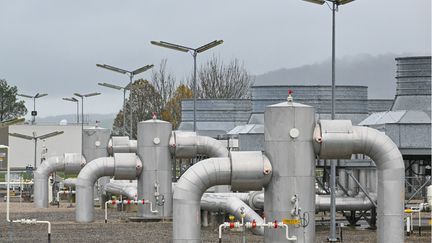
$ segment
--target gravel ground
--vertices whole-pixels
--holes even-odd
[[[61,208],[53,207],[46,209],[34,209],[30,203],[11,203],[11,219],[32,218],[36,218],[39,220],[49,220],[52,224],[52,242],[65,242],[69,243],[88,242],[169,242],[172,236],[172,222],[145,223],[129,222],[125,220],[128,216],[135,216],[135,213],[124,213],[111,209],[108,215],[109,221],[106,225],[104,222],[104,213],[102,209],[97,209],[95,214],[96,218],[95,222],[90,224],[78,224],[74,222],[74,208],[66,208],[67,204],[62,204]],[[45,242],[47,238],[47,225],[36,225],[6,224],[5,215],[6,207],[6,203],[0,203],[0,217],[3,218],[0,222],[0,242]],[[376,231],[360,228],[354,228],[346,227],[344,230],[344,242],[375,242],[376,235]],[[431,232],[429,227],[429,230],[424,230],[420,238],[417,233],[405,238],[405,242],[431,242]],[[218,233],[216,228],[207,227],[202,230],[203,238],[203,242],[218,242]],[[241,242],[242,232],[231,232],[225,231],[223,237],[223,242]],[[317,225],[317,242],[324,242],[328,235],[329,227]],[[246,235],[248,242],[263,242],[263,237],[252,235],[249,231]]]

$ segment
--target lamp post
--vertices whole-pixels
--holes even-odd
[[[82,94],[78,93],[74,93],[74,95],[81,98],[81,106],[82,104],[81,111],[81,143],[82,141],[81,150],[81,154],[83,154],[83,137],[84,115],[84,98],[86,98],[99,95],[102,93],[95,92],[94,93]]]
[[[61,98],[66,101],[75,102],[77,106],[76,122],[78,125],[79,121],[79,100],[73,97],[69,98]]]
[[[214,41],[206,44],[197,48],[192,48],[175,44],[170,43],[162,41],[151,41],[151,44],[166,48],[167,48],[183,52],[190,52],[193,58],[194,62],[193,88],[193,131],[196,131],[196,75],[197,67],[196,62],[197,54],[203,52],[223,43],[223,40],[216,40]]]
[[[130,80],[129,81],[129,86],[132,86],[133,78],[136,75],[144,72],[154,67],[154,65],[152,64],[144,66],[133,71],[130,71],[122,69],[108,65],[104,64],[96,64],[96,66],[102,68],[119,73],[128,75]],[[129,133],[131,140],[133,137],[133,122],[132,118],[133,118],[131,94],[132,92],[129,93],[130,99],[129,97],[130,111],[130,129]],[[124,96],[126,91],[124,89]],[[125,107],[123,103],[123,105],[123,110]],[[119,87],[121,86],[116,86]],[[124,112],[125,114],[125,109]]]
[[[37,136],[36,132],[33,132],[32,136],[30,136],[18,133],[9,133],[9,135],[15,137],[24,139],[29,140],[33,140],[34,142],[34,170],[36,170],[37,164],[37,144],[38,140],[41,140],[53,137],[65,133],[62,131],[56,131],[54,132],[53,132],[39,136]]]
[[[334,120],[335,118],[335,22],[336,12],[340,6],[349,3],[355,0],[302,0],[309,2],[322,5],[325,3],[330,7],[329,3],[331,4],[332,16],[332,80],[331,103],[331,119]],[[331,215],[330,226],[331,224],[330,237],[328,237],[328,241],[334,242],[339,240],[336,236],[336,196],[335,192],[336,184],[336,166],[337,160],[331,160],[330,163],[331,164],[330,169],[330,182],[331,202],[330,213]]]
[[[123,90],[123,112],[123,120],[122,135],[124,135],[125,136],[127,132],[126,131],[126,109],[125,104],[126,98],[126,91],[128,90],[130,91],[134,89],[140,88],[143,86],[137,85],[130,85],[128,84],[127,86],[123,87],[117,85],[106,83],[98,83],[98,85],[109,88],[117,90]]]
[[[17,94],[17,95],[22,97],[29,98],[33,99],[33,111],[31,112],[32,118],[32,125],[36,124],[35,123],[35,119],[37,115],[36,106],[36,99],[39,98],[49,95],[45,93],[42,94],[38,93],[37,94],[33,96],[24,94]]]

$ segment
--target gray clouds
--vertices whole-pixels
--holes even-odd
[[[168,67],[179,80],[186,77],[192,69],[192,58],[186,54],[151,46],[150,40],[163,40],[195,47],[216,39],[223,39],[225,44],[198,56],[199,63],[214,53],[226,61],[235,57],[245,61],[245,65],[254,75],[284,67],[289,68],[323,61],[331,56],[331,11],[325,6],[320,6],[297,0],[260,1],[256,0],[218,1],[187,0],[183,1],[168,0],[148,1],[83,1],[50,1],[30,0],[25,1],[3,1],[0,10],[0,77],[17,86],[23,93],[48,92],[45,104],[41,103],[41,116],[65,113],[62,102],[57,98],[74,92],[101,91],[105,94],[87,110],[105,113],[116,111],[120,106],[120,94],[96,86],[97,82],[106,82],[126,84],[127,77],[96,68],[95,63],[104,63],[128,69],[133,69],[149,63],[158,64],[162,58],[168,58]],[[337,56],[342,57],[348,55],[397,53],[430,54],[431,32],[430,0],[407,1],[403,0],[358,0],[340,8],[337,14]],[[149,72],[139,77],[149,78]]]

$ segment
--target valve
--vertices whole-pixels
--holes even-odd
[[[293,99],[292,95],[293,91],[294,90],[288,89],[288,95],[287,100],[288,104],[292,105]]]

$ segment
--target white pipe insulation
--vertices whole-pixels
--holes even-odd
[[[315,147],[316,154],[323,159],[347,159],[351,158],[352,154],[363,154],[369,156],[375,163],[377,167],[378,179],[378,206],[377,211],[378,223],[377,242],[380,243],[390,242],[395,243],[402,243],[404,240],[403,226],[404,204],[404,183],[405,171],[403,158],[398,148],[390,138],[383,133],[369,127],[352,126],[351,121],[345,120],[321,120],[317,126],[314,133]]]
[[[169,142],[171,154],[177,158],[194,158],[198,155],[205,155],[210,158],[215,158],[213,157],[221,158],[228,157],[229,152],[227,148],[219,141],[213,138],[205,136],[198,136],[195,132],[173,131]]]
[[[48,158],[47,160],[41,163],[41,164],[34,173],[34,204],[36,208],[48,208],[48,178],[51,173],[57,171],[63,171],[66,173],[76,173],[80,171],[82,167],[86,164],[84,157],[77,153],[67,153],[62,156],[56,156]]]
[[[174,204],[173,207],[173,242],[201,242],[201,226],[200,203],[203,193],[212,186],[219,185],[232,185],[233,190],[261,190],[263,186],[267,184],[271,178],[272,170],[269,160],[260,152],[231,152],[230,158],[212,158],[201,161],[189,168],[182,176],[179,180],[176,186],[173,197]]]
[[[137,151],[137,140],[132,140],[127,136],[114,136],[109,140],[107,150],[108,148],[108,154],[112,156],[113,154],[118,153],[136,153]]]
[[[189,159],[197,157],[199,155],[204,155],[210,158],[221,158],[228,157],[229,152],[227,148],[219,141],[213,138],[205,136],[200,136],[195,133],[197,132],[173,131],[169,141],[169,145],[170,151],[173,156],[177,158],[182,158]],[[214,188],[215,192],[229,192],[231,188],[227,185],[222,186],[217,186]]]
[[[137,200],[137,187],[136,183],[117,183],[111,182],[107,184],[106,185],[104,189],[107,193],[108,192],[115,194],[118,194],[126,196],[130,199]]]
[[[76,221],[82,223],[88,223],[94,221],[94,200],[93,195],[94,185],[98,178],[105,176],[113,176],[117,179],[135,179],[141,173],[142,167],[142,162],[136,154],[132,153],[122,153],[120,154],[115,154],[114,157],[104,157],[93,160],[86,166],[82,169],[78,176],[76,184],[76,208],[75,212],[76,216]]]

